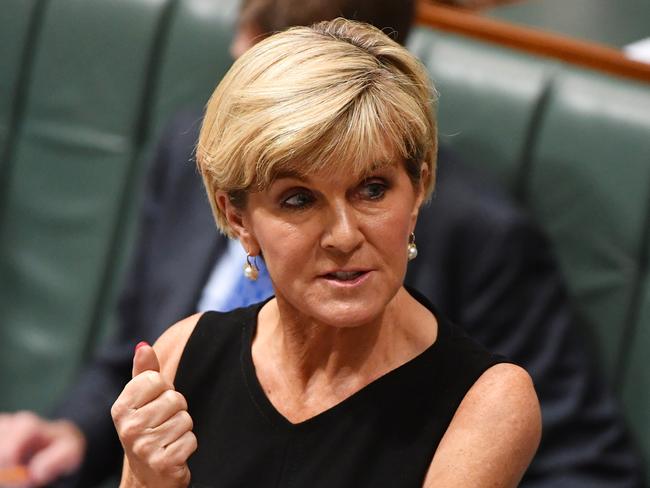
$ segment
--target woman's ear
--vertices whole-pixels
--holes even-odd
[[[229,195],[223,191],[217,191],[215,196],[216,203],[223,214],[231,229],[233,234],[240,242],[246,251],[253,256],[260,254],[260,247],[255,238],[250,225],[250,220],[245,209],[238,208],[230,199]]]

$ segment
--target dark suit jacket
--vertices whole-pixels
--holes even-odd
[[[542,406],[544,425],[541,446],[522,486],[563,488],[642,487],[639,461],[629,442],[613,399],[596,375],[584,345],[571,320],[565,291],[549,246],[527,217],[481,176],[463,166],[441,150],[438,174],[438,188],[431,203],[422,209],[416,231],[419,254],[416,260],[410,263],[406,282],[426,295],[439,309],[490,349],[508,356],[531,372]],[[78,486],[87,487],[110,471],[114,472],[122,454],[110,418],[110,406],[129,378],[134,344],[141,340],[154,341],[169,325],[193,312],[208,276],[226,243],[218,234],[192,157],[201,116],[194,113],[181,115],[172,122],[156,152],[145,196],[139,238],[119,307],[120,322],[116,337],[98,353],[57,413],[80,424],[88,439],[88,456],[83,471],[76,479]]]

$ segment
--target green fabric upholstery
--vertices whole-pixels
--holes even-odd
[[[8,0],[0,18],[0,150],[5,155],[0,166],[0,324],[0,409],[31,408],[45,413],[67,386],[99,338],[110,314],[127,252],[146,154],[167,118],[181,107],[202,105],[231,62],[227,51],[238,0]],[[633,430],[650,460],[650,374],[644,358],[650,343],[650,86],[615,78],[447,33],[418,27],[409,44],[430,71],[440,93],[439,112],[441,139],[467,160],[488,171],[525,204],[550,236],[562,265],[577,312],[598,349],[603,370],[618,389]]]

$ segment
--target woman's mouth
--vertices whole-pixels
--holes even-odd
[[[321,276],[330,283],[339,286],[355,286],[365,281],[370,274],[370,270],[359,271],[361,270],[356,270],[352,271],[332,271]]]
[[[333,273],[328,273],[326,276],[331,279],[334,279],[342,281],[350,281],[355,279],[364,273],[360,271],[338,271]]]

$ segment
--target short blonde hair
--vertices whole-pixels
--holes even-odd
[[[404,159],[406,170],[414,184],[420,184],[421,163],[427,163],[429,178],[424,183],[427,198],[433,190],[437,147],[436,126],[433,110],[435,92],[423,66],[405,49],[374,27],[339,18],[309,27],[296,27],[269,37],[252,48],[236,61],[216,89],[208,102],[197,148],[197,160],[218,227],[231,238],[234,234],[216,201],[217,190],[226,191],[234,205],[245,206],[247,192],[264,190],[279,176],[288,174],[306,177],[319,171],[341,171],[361,175],[382,164],[394,164],[396,156]]]

